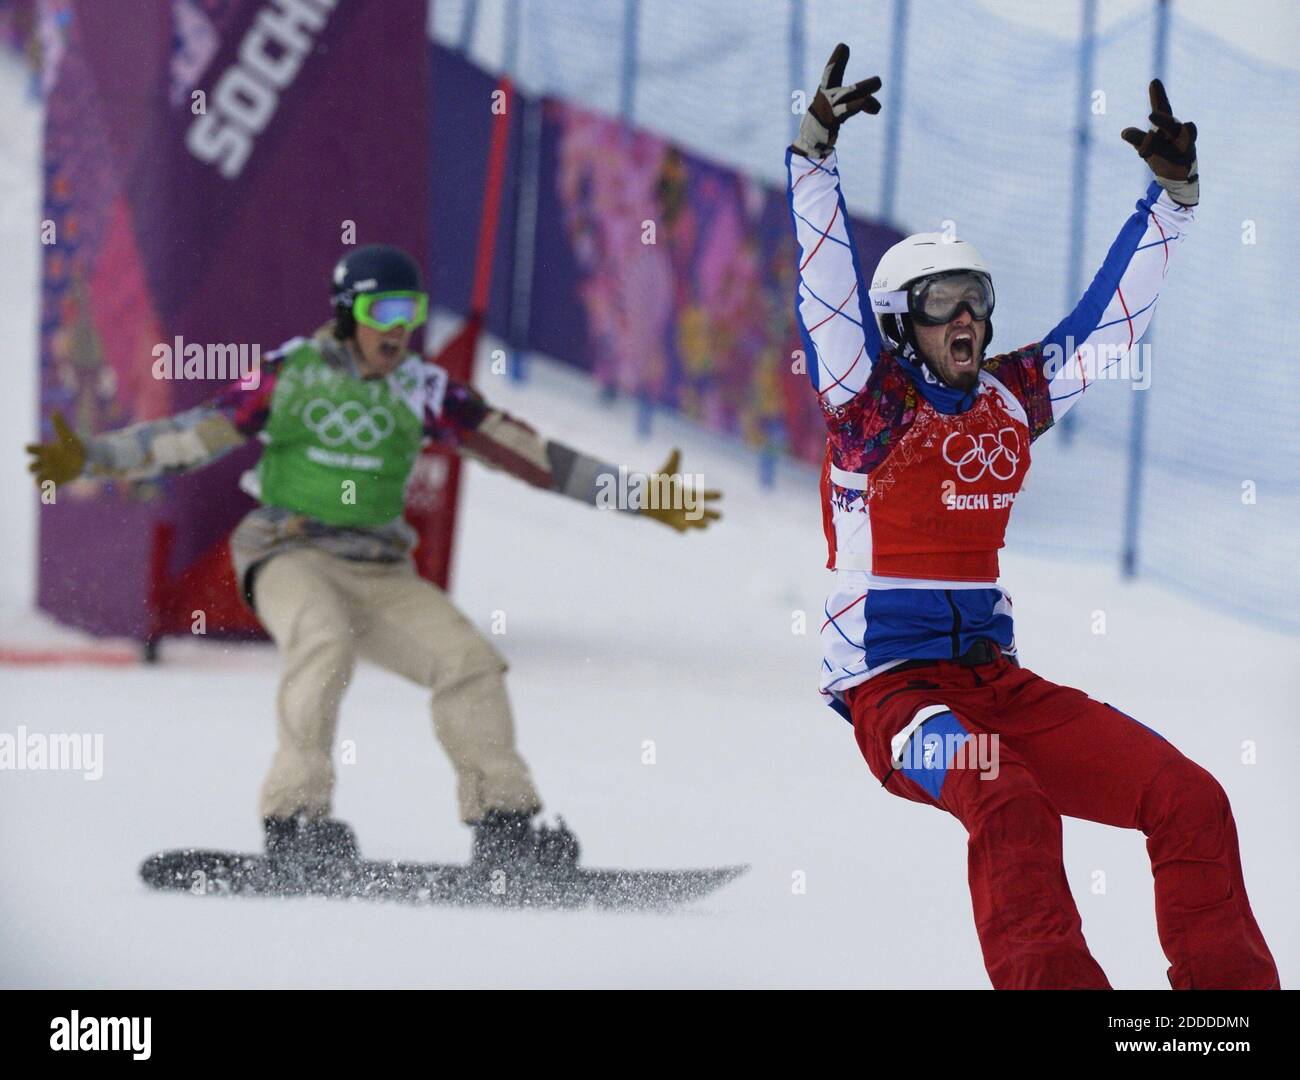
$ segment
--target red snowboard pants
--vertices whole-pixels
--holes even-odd
[[[1279,989],[1277,968],[1251,910],[1244,884],[1235,825],[1228,799],[1218,781],[1151,729],[1076,689],[1056,685],[1001,658],[974,668],[946,662],[880,675],[846,692],[859,747],[874,775],[894,795],[943,808],[968,830],[968,873],[976,928],[993,988],[1110,988],[1105,974],[1089,952],[1062,862],[1062,814],[1144,832],[1154,876],[1157,929],[1173,989]]]

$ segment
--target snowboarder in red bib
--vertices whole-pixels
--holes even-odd
[[[969,885],[986,968],[995,988],[1110,988],[1087,946],[1062,862],[1062,815],[1143,830],[1154,873],[1157,927],[1173,988],[1279,988],[1277,969],[1247,900],[1230,802],[1217,781],[1156,732],[1109,705],[1037,676],[1017,663],[1010,598],[999,584],[998,553],[1014,501],[1029,468],[1031,444],[1081,398],[1098,372],[1093,356],[1121,360],[1145,332],[1168,267],[1191,225],[1199,195],[1194,124],[1176,121],[1160,81],[1151,82],[1151,129],[1122,132],[1155,174],[1076,308],[1033,345],[989,358],[995,295],[989,268],[969,241],[937,232],[911,236],[887,250],[868,283],[861,272],[841,190],[835,143],[840,124],[854,114],[879,112],[878,77],[843,86],[849,50],[835,49],[787,159],[790,208],[799,251],[797,309],[812,380],[830,432],[821,482],[829,562],[835,576],[823,623],[822,694],[852,725],[872,774],[893,794],[949,811],[969,832]]]
[[[407,348],[412,332],[426,321],[427,303],[418,266],[405,252],[386,244],[354,248],[337,263],[331,282],[335,318],[309,338],[295,338],[264,358],[256,387],[237,384],[196,409],[82,440],[55,414],[55,441],[28,446],[37,483],[64,483],[84,474],[139,479],[200,469],[256,436],[267,444],[258,463],[240,484],[262,504],[246,516],[230,538],[240,588],[280,650],[283,667],[277,703],[278,746],[261,791],[261,809],[269,855],[287,858],[356,858],[356,843],[349,826],[330,817],[335,777],[331,758],[340,704],[360,657],[431,690],[434,731],[455,768],[460,819],[474,828],[474,862],[481,865],[575,863],[579,849],[571,831],[533,825],[542,802],[516,744],[501,655],[438,587],[416,575],[410,555],[417,538],[403,517],[404,490],[423,443],[432,439],[530,484],[586,503],[634,512],[683,532],[706,527],[720,516],[711,503],[719,493],[695,489],[677,471],[677,452],[627,506],[609,498],[621,469],[541,435]]]

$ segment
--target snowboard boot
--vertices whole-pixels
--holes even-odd
[[[326,860],[340,860],[355,861],[360,857],[355,837],[348,824],[329,818],[312,818],[301,812],[288,818],[269,817],[263,818],[267,855],[272,859],[300,862]]]
[[[577,866],[579,847],[576,837],[559,818],[558,827],[533,826],[531,813],[522,811],[489,810],[475,826],[471,864],[483,868],[519,868],[558,870]]]
[[[580,850],[576,836],[569,830],[562,817],[557,816],[557,827],[540,826],[536,832],[537,860],[540,866],[551,869],[575,868],[579,860]]]

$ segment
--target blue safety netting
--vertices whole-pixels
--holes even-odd
[[[1160,15],[1155,2],[1092,37],[1090,79],[1080,80],[1088,50],[1078,31],[1079,5],[1061,5],[1070,22],[1056,35],[1004,19],[978,0],[855,3],[842,0],[632,0],[595,4],[583,0],[437,1],[430,17],[430,35],[494,71],[509,70],[525,90],[567,98],[662,134],[698,154],[777,183],[794,121],[791,94],[812,87],[837,39],[853,47],[852,76],[883,75],[885,112],[844,130],[840,158],[850,211],[912,231],[951,228],[978,246],[993,268],[998,291],[995,346],[1010,348],[1040,338],[1069,309],[1071,230],[1082,228],[1078,286],[1085,286],[1150,176],[1118,132],[1127,125],[1145,126],[1148,81],[1155,71]],[[1300,223],[1294,188],[1300,169],[1300,77],[1252,57],[1181,17],[1174,5],[1167,16],[1163,73],[1176,113],[1197,122],[1203,201],[1194,230],[1178,255],[1150,333],[1150,387],[1141,391],[1119,380],[1099,382],[1072,414],[1072,424],[1038,442],[1030,482],[1013,518],[1009,543],[1027,549],[1120,561],[1128,550],[1135,572],[1187,590],[1215,606],[1281,629],[1300,630],[1300,354],[1290,300]],[[1076,222],[1076,179],[1084,175],[1081,219]],[[1086,170],[1078,169],[1078,139],[1085,139]],[[1287,31],[1300,39],[1300,12]]]

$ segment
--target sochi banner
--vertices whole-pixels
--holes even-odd
[[[429,243],[429,53],[426,35],[427,0],[49,0],[41,7],[47,103],[40,415],[62,411],[76,430],[88,435],[192,407],[236,379],[255,385],[260,357],[291,337],[311,334],[330,318],[330,271],[349,244],[385,242],[402,245],[427,266]],[[62,620],[90,631],[146,639],[187,625],[190,609],[205,610],[208,632],[252,632],[257,625],[239,603],[225,549],[226,536],[253,503],[239,491],[239,478],[258,458],[255,441],[198,473],[145,484],[83,480],[59,489],[56,505],[42,507],[38,604]]]

